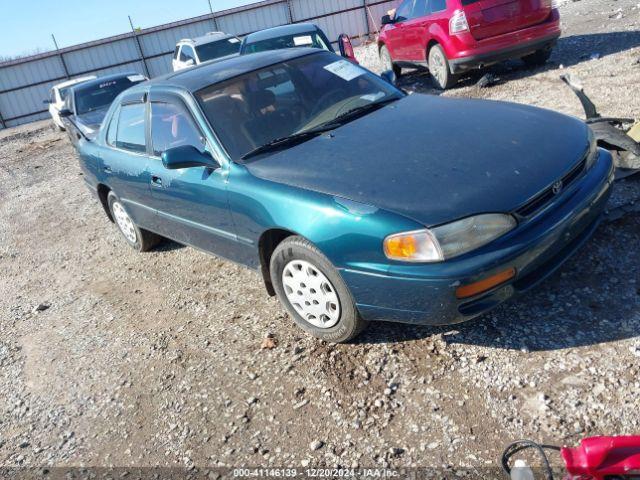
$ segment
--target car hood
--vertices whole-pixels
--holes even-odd
[[[511,212],[554,183],[585,155],[589,142],[588,127],[578,119],[550,111],[518,104],[481,100],[455,99],[413,94],[326,134],[289,149],[258,158],[245,165],[251,174],[263,179],[349,199],[401,214],[428,226],[432,226],[479,213]]]
[[[98,110],[95,110],[76,116],[75,119],[77,127],[89,138],[93,138],[97,133],[108,111],[109,106],[107,106]]]

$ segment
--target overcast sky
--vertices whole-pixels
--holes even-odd
[[[4,57],[32,53],[37,50],[53,50],[52,33],[61,48],[130,31],[127,15],[131,15],[135,27],[144,28],[209,13],[208,0],[107,0],[103,1],[89,0],[0,0],[0,56]],[[210,0],[215,11],[252,3],[256,0]]]

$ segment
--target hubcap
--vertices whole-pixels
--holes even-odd
[[[314,326],[320,328],[330,328],[337,324],[340,318],[340,303],[335,289],[327,277],[314,265],[304,260],[293,260],[286,265],[282,274],[282,281],[287,299],[301,317]]]
[[[115,218],[117,224],[123,235],[132,243],[136,243],[137,237],[133,222],[132,221],[120,203],[116,201],[113,204],[113,211]]]
[[[442,86],[444,82],[445,76],[445,68],[446,68],[444,60],[439,52],[435,51],[431,56],[431,61],[429,66],[432,74]]]

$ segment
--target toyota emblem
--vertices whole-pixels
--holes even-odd
[[[552,191],[554,195],[556,195],[560,194],[563,188],[563,182],[561,181],[557,181],[559,182],[554,183],[552,187]]]

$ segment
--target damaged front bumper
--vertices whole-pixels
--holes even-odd
[[[507,235],[476,251],[443,263],[415,265],[394,265],[389,267],[386,275],[376,274],[349,269],[340,270],[353,295],[359,311],[364,319],[419,324],[440,325],[458,323],[485,313],[510,298],[533,287],[556,270],[582,245],[590,238],[599,223],[609,198],[614,176],[614,169],[611,155],[600,148],[598,158],[594,165],[544,213],[523,223]],[[514,267],[517,273],[512,280],[469,299],[459,300],[456,296],[456,288],[473,283]]]

